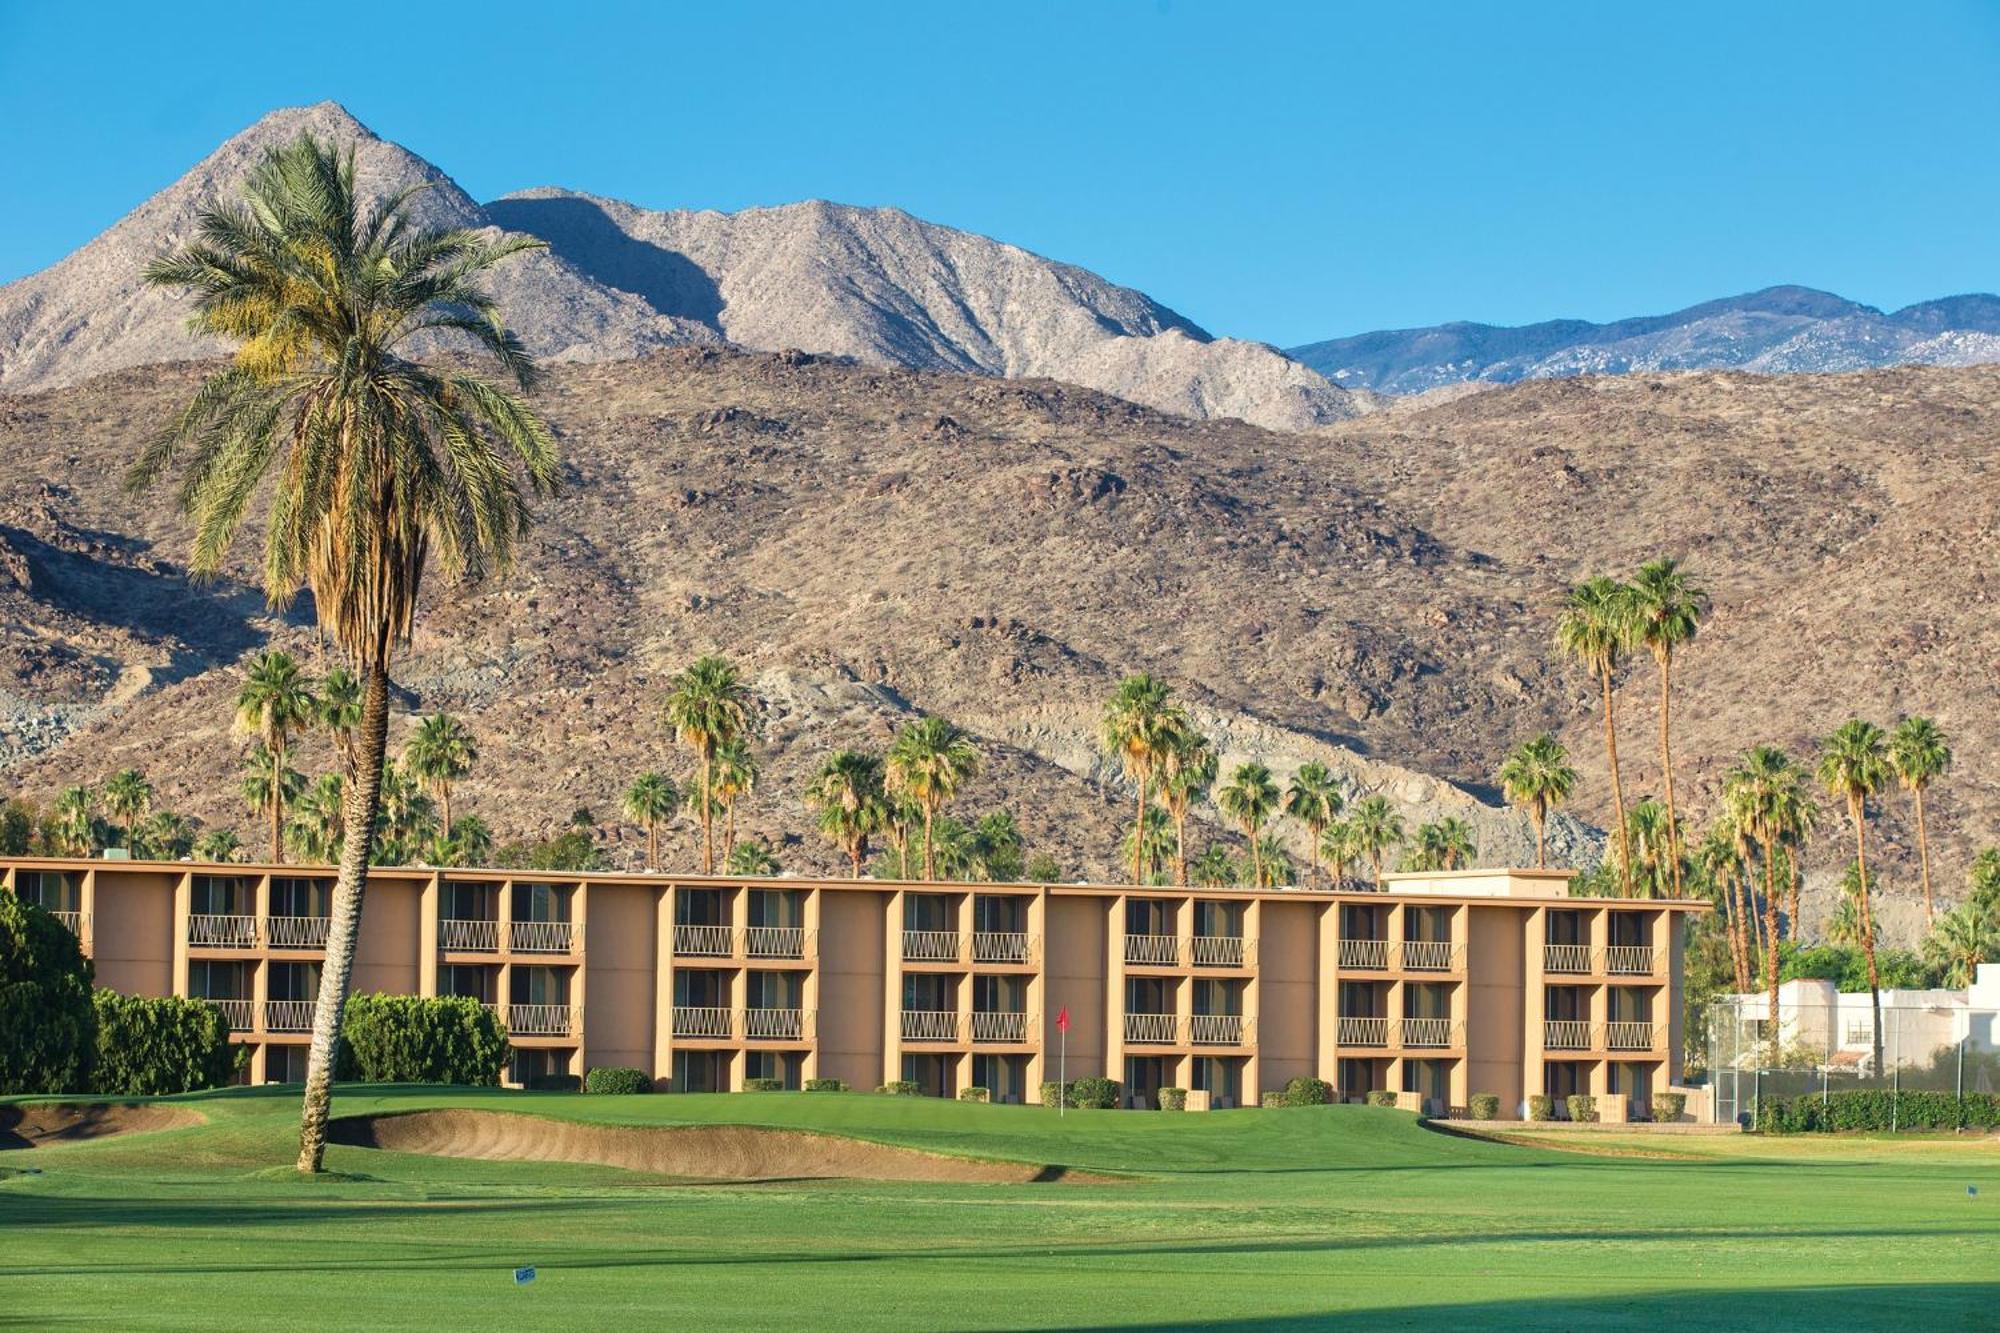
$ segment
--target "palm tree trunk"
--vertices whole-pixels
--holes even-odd
[[[649,817],[646,822],[647,842],[646,858],[648,871],[658,869],[657,842],[657,819]]]
[[[1374,887],[1377,892],[1382,891],[1382,859],[1379,851],[1371,853]]]
[[[1913,792],[1919,837],[1920,864],[1921,878],[1927,926],[1934,922],[1931,877],[1923,786],[1913,787]]]
[[[1790,873],[1787,894],[1787,915],[1794,938],[1798,938],[1800,932],[1799,915],[1799,902],[1802,885],[1802,872],[1799,861],[1798,849],[1794,849],[1788,856]]]
[[[442,833],[448,839],[452,830],[451,803],[451,791],[449,782],[440,784],[440,799],[442,822]]]
[[[322,1170],[330,1108],[331,1084],[338,1053],[339,1026],[348,992],[379,807],[388,715],[386,663],[379,659],[366,673],[359,741],[359,765],[354,779],[344,790],[344,830],[338,874],[330,906],[324,962],[320,975],[303,1101],[298,1169],[307,1174]]]
[[[1725,914],[1731,952],[1733,975],[1738,994],[1747,991],[1749,983],[1743,916],[1744,912],[1741,877],[1733,871],[1729,874],[1728,893],[1725,899]]]
[[[1615,807],[1615,827],[1618,835],[1621,863],[1621,886],[1626,897],[1633,897],[1632,868],[1631,856],[1615,736],[1615,703],[1610,673],[1608,669],[1600,675],[1604,705],[1606,746]]]
[[[1668,829],[1668,854],[1671,865],[1674,896],[1678,898],[1682,893],[1682,879],[1680,861],[1679,830],[1676,813],[1670,739],[1670,668],[1671,654],[1660,657],[1661,700],[1660,705],[1660,736],[1661,756],[1664,778],[1664,795]]]
[[[933,829],[933,807],[927,800],[924,804],[924,854],[923,869],[925,882],[929,882],[935,880]]]
[[[1873,1051],[1876,1076],[1880,1077],[1884,1068],[1884,1047],[1881,1020],[1881,1000],[1865,849],[1865,806],[1859,798],[1849,798],[1850,814],[1855,826],[1857,845],[1857,867],[1860,895],[1862,940],[1869,978],[1873,1021]]]
[[[712,874],[714,866],[710,777],[710,756],[705,746],[702,752],[700,769],[701,797],[700,808],[703,833],[703,874]]]
[[[1531,807],[1536,833],[1537,855],[1537,869],[1546,869],[1545,835],[1546,809],[1542,800],[1538,798]]]
[[[852,870],[852,878],[859,880],[862,876],[862,865],[865,852],[865,838],[849,845],[849,853]]]
[[[732,855],[735,843],[734,808],[733,798],[725,807],[725,823],[724,854],[725,862]]]
[[[1185,853],[1185,824],[1186,810],[1183,806],[1175,809],[1173,815],[1176,833],[1175,876],[1176,886],[1183,887],[1187,886],[1187,863]]]
[[[1147,781],[1143,773],[1138,779],[1137,804],[1135,818],[1132,885],[1143,885],[1145,881],[1142,871],[1145,852],[1145,818],[1147,807]]]
[[[1773,1067],[1777,1064],[1780,1047],[1780,1030],[1778,1001],[1779,979],[1779,947],[1777,913],[1778,900],[1775,881],[1775,863],[1772,843],[1765,842],[1765,875],[1766,883],[1765,906],[1767,987],[1769,1002],[1769,1056]]]
[[[282,732],[276,732],[273,737],[272,753],[273,757],[270,826],[273,863],[283,865],[285,861],[282,841],[283,779],[285,771],[285,744]]]

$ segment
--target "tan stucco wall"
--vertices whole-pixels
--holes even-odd
[[[1045,1078],[1054,1079],[1063,1045],[1055,1021],[1066,1005],[1072,1023],[1067,1042],[1066,1072],[1069,1079],[1105,1075],[1106,1019],[1107,900],[1075,897],[1050,897],[1047,906],[1047,977],[1043,1008],[1044,1026]],[[1113,1072],[1111,1077],[1122,1077],[1122,1070]]]
[[[128,994],[159,997],[174,994],[174,906],[179,876],[166,873],[123,872],[98,874],[93,909],[92,938],[97,985]]]
[[[886,912],[892,895],[873,892],[840,892],[821,894],[818,952],[820,957],[818,999],[819,1077],[843,1079],[856,1089],[872,1088],[881,1081],[884,1062]]]
[[[1292,1078],[1317,1075],[1317,974],[1319,967],[1319,905],[1308,902],[1267,902],[1260,904],[1262,937],[1258,945],[1258,992],[1256,1039],[1260,1056],[1258,1081],[1262,1088],[1280,1088]],[[1246,1087],[1246,1098],[1254,1094]]]
[[[599,884],[590,887],[584,935],[588,980],[584,1003],[585,1067],[629,1066],[648,1070],[656,1078],[668,1078],[672,1069],[654,1069],[655,968],[658,933],[655,928],[657,890],[647,885]]]
[[[352,991],[356,994],[374,992],[419,994],[419,958],[421,886],[418,882],[398,881],[370,882],[364,902],[353,973]]]
[[[1494,1093],[1500,1098],[1502,1117],[1515,1117],[1524,1094],[1522,1062],[1528,1019],[1523,981],[1527,912],[1508,908],[1480,906],[1470,911],[1467,956],[1466,1004],[1467,1094]]]

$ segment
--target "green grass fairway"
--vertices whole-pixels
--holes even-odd
[[[1677,1138],[1670,1159],[1612,1155],[1637,1136],[1593,1141],[1587,1154],[1447,1137],[1389,1110],[1332,1108],[1192,1114],[1071,1112],[826,1093],[610,1097],[396,1088],[343,1090],[336,1114],[463,1105],[623,1123],[736,1123],[809,1128],[951,1153],[1059,1164],[1133,1177],[1115,1182],[1008,1185],[849,1182],[685,1183],[605,1167],[460,1160],[335,1147],[328,1165],[360,1179],[302,1180],[282,1169],[292,1158],[296,1093],[264,1088],[183,1099],[210,1118],[203,1126],[0,1154],[0,1327],[475,1329],[775,1327],[955,1328],[1192,1325],[1229,1328],[1920,1329],[1926,1333],[2000,1327],[2000,1145],[1993,1140]],[[511,1269],[532,1263],[540,1279],[517,1288]]]

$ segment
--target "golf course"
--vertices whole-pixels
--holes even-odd
[[[1449,1135],[1387,1108],[1317,1107],[1196,1114],[1070,1111],[855,1094],[608,1096],[372,1085],[341,1088],[327,1178],[293,1172],[298,1091],[273,1085],[135,1103],[0,1102],[0,1294],[0,1327],[144,1329],[308,1323],[336,1328],[664,1326],[958,1328],[1158,1326],[1368,1328],[1993,1328],[2000,1306],[2000,1145],[1993,1138],[1596,1134],[1521,1144]]]

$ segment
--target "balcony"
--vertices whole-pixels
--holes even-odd
[[[1606,950],[1606,971],[1613,975],[1649,975],[1653,972],[1655,951],[1651,946],[1612,945]]]
[[[315,1006],[314,1000],[266,1000],[264,1007],[264,1026],[266,1031],[276,1033],[303,1033],[312,1031]]]
[[[1180,965],[1181,954],[1179,938],[1169,935],[1129,934],[1125,937],[1124,960],[1129,965],[1175,967]]]
[[[1388,965],[1388,942],[1381,939],[1344,939],[1339,942],[1339,967],[1345,969],[1368,970],[1386,970]]]
[[[1000,1011],[976,1011],[971,1014],[971,1036],[974,1043],[1024,1044],[1028,1041],[1028,1015],[1024,1012]]]
[[[1190,1020],[1190,1043],[1199,1046],[1239,1046],[1245,1043],[1248,1030],[1247,1020],[1240,1014],[1194,1014]]]
[[[511,1036],[548,1036],[565,1037],[574,1035],[577,1026],[575,1010],[568,1004],[517,1004],[507,1005],[506,1025]]]
[[[1546,1020],[1545,1026],[1544,1048],[1553,1051],[1580,1051],[1589,1050],[1591,1046],[1591,1023],[1579,1020]]]
[[[901,1040],[908,1042],[956,1042],[961,1041],[959,1015],[954,1011],[920,1011],[904,1010],[901,1014]]]
[[[1448,1048],[1456,1044],[1454,1040],[1454,1025],[1449,1018],[1403,1018],[1401,1022],[1401,1040],[1404,1047],[1419,1048]]]
[[[511,951],[527,953],[567,953],[573,951],[575,938],[573,924],[567,921],[517,921],[510,923],[509,939]]]
[[[1354,1017],[1340,1016],[1337,1021],[1337,1045],[1344,1047],[1381,1048],[1386,1049],[1389,1043],[1389,1020],[1384,1017]]]
[[[1169,1014],[1127,1013],[1124,1020],[1124,1040],[1131,1044],[1176,1044],[1180,1032],[1177,1016]],[[1142,938],[1171,938],[1167,937],[1137,937]],[[1128,944],[1133,937],[1128,937]]]
[[[717,1007],[684,1007],[676,1005],[673,1010],[672,1028],[674,1037],[705,1040],[730,1040],[733,1036],[732,1013],[730,1009]]]
[[[192,948],[255,949],[258,945],[257,919],[253,916],[221,915],[193,915],[188,918],[188,943]]]
[[[1547,944],[1545,948],[1544,969],[1546,973],[1575,974],[1588,973],[1591,969],[1591,950],[1588,945],[1574,944]]]
[[[955,931],[925,930],[907,930],[903,931],[902,958],[907,962],[958,963],[961,959],[960,935]]]
[[[754,1007],[744,1010],[744,1035],[747,1040],[778,1041],[800,1041],[805,1039],[807,1020],[806,1012],[797,1008],[763,1008]]]
[[[807,949],[807,932],[801,927],[765,926],[750,926],[746,933],[747,955],[752,958],[804,959]]]
[[[706,957],[730,957],[734,952],[734,932],[730,927],[721,925],[679,924],[674,927],[674,953],[679,956]]]
[[[1196,936],[1192,941],[1192,955],[1195,966],[1237,968],[1245,966],[1246,948],[1244,939],[1237,936]]]
[[[499,949],[498,922],[492,919],[441,918],[438,925],[439,946],[443,951],[497,953]]]
[[[325,948],[330,918],[320,916],[298,917],[280,916],[266,918],[264,925],[266,943],[269,948],[315,950]]]
[[[254,1002],[248,999],[220,998],[204,998],[204,1002],[221,1011],[231,1032],[247,1032],[253,1030]]]
[[[1029,936],[1024,932],[998,932],[980,931],[973,934],[973,960],[976,964],[1027,965],[1032,958]]]
[[[1405,940],[1401,946],[1402,965],[1405,970],[1418,971],[1449,971],[1452,967],[1455,947],[1450,940]]]
[[[90,915],[81,911],[61,910],[51,910],[47,913],[62,925],[81,943],[87,944],[89,940]]]
[[[1607,1024],[1607,1048],[1614,1051],[1652,1051],[1654,1044],[1654,1025],[1648,1021],[1614,1021]]]

